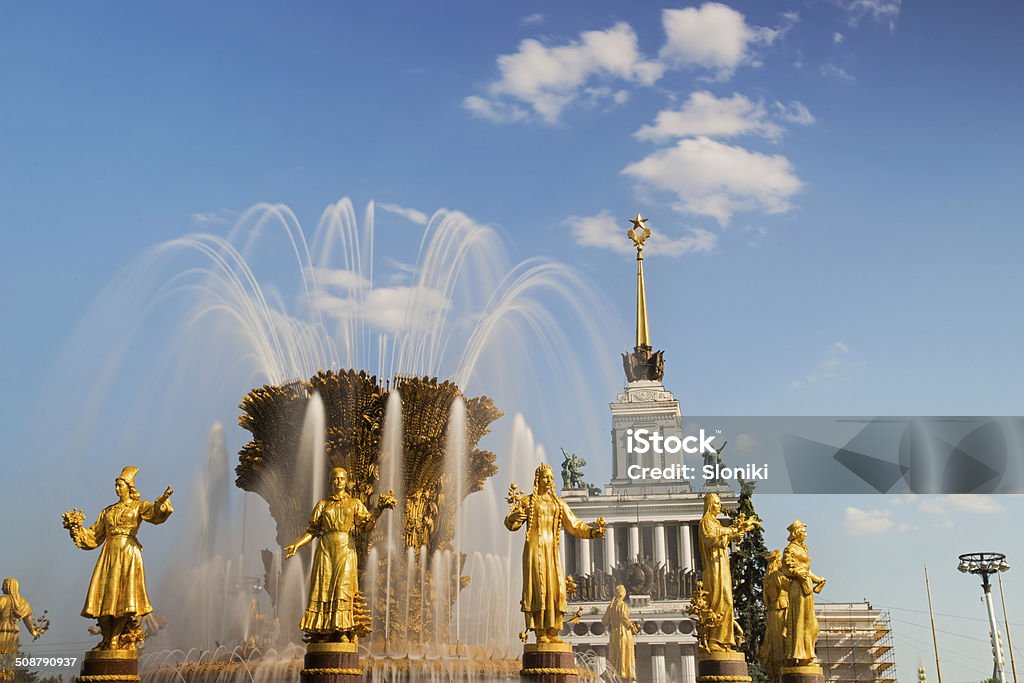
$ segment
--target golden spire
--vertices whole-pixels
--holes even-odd
[[[643,217],[638,213],[635,219],[629,219],[633,226],[626,235],[631,239],[637,251],[637,294],[636,317],[636,348],[651,347],[647,315],[646,299],[643,268],[643,258],[642,253],[646,239],[651,236],[651,230],[643,224],[649,219]]]

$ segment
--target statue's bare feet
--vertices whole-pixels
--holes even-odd
[[[549,637],[546,635],[538,635],[537,640],[538,643],[549,643],[550,641]]]

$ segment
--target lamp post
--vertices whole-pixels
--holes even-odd
[[[963,573],[969,573],[981,576],[984,595],[989,621],[994,665],[993,677],[1001,683],[1007,683],[1003,656],[991,591],[990,575],[1008,570],[1010,566],[1002,553],[980,552],[960,555],[958,570]]]

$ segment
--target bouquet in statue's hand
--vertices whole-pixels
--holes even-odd
[[[526,517],[526,504],[523,491],[519,488],[517,484],[513,482],[510,485],[506,499],[512,513],[521,513],[524,521]]]
[[[82,510],[75,508],[76,509],[69,510],[62,514],[63,528],[70,530],[81,529],[85,519],[85,514]]]
[[[48,617],[48,611],[44,610],[41,616],[37,617],[34,622],[31,632],[32,637],[33,635],[33,640],[36,640],[44,634],[50,627],[50,621]]]
[[[380,494],[377,502],[377,506],[380,510],[389,509],[394,509],[397,505],[397,500],[392,489]]]
[[[76,508],[69,510],[62,514],[62,519],[63,527],[69,530],[72,539],[78,546],[83,529],[83,524],[85,520],[85,513],[81,510]]]
[[[761,525],[761,520],[755,516],[750,516],[741,513],[736,517],[731,526],[736,529],[737,532],[745,534]]]

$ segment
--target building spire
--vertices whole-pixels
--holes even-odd
[[[626,235],[632,240],[637,252],[637,284],[635,350],[651,348],[650,336],[647,313],[646,298],[643,265],[643,251],[646,239],[651,236],[651,230],[643,224],[649,219],[643,217],[638,213],[635,218],[629,220],[633,225]]]
[[[647,381],[661,382],[664,375],[664,357],[661,351],[654,351],[651,344],[648,322],[646,296],[643,266],[643,251],[646,239],[650,237],[652,231],[643,224],[648,220],[637,213],[637,217],[628,221],[634,225],[627,233],[636,249],[637,255],[637,284],[635,346],[633,352],[623,354],[623,366],[628,382]]]

